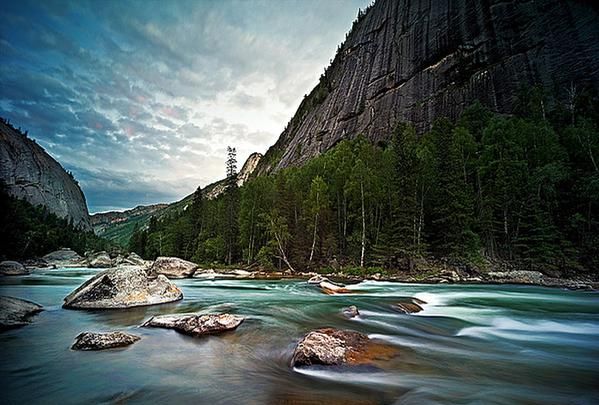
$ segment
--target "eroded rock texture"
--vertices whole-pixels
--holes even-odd
[[[579,88],[599,89],[599,15],[591,2],[544,0],[529,1],[503,0],[476,1],[472,0],[377,0],[362,18],[355,24],[321,82],[304,101],[280,138],[262,160],[257,172],[262,173],[302,163],[335,145],[339,140],[363,134],[374,142],[387,140],[398,121],[412,123],[420,133],[429,129],[436,118],[443,116],[454,119],[476,99],[496,112],[512,113],[516,96],[522,86],[540,85],[559,98],[565,99],[572,83]]]
[[[127,346],[139,341],[141,338],[135,335],[118,331],[111,332],[106,332],[102,333],[94,332],[83,332],[76,337],[71,349],[76,350],[102,350]]]
[[[62,218],[72,219],[74,225],[85,230],[92,230],[85,198],[78,184],[63,168],[57,161],[47,154],[43,148],[8,125],[0,121],[0,180],[6,184],[7,193],[18,198],[23,199],[34,205],[43,205],[51,212]]]

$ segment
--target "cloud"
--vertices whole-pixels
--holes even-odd
[[[79,179],[92,212],[112,207],[123,208],[178,199],[192,192],[199,185],[204,186],[223,177],[226,145],[236,145],[240,164],[254,151],[262,152],[275,142],[304,95],[311,90],[349,28],[359,7],[364,8],[370,0],[292,1],[281,2],[232,0],[221,2],[182,1],[104,2],[100,8],[94,0],[44,2],[25,0],[5,3],[0,11],[0,114],[23,128]]]

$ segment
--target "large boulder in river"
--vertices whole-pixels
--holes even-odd
[[[142,339],[138,336],[118,331],[114,331],[112,332],[101,333],[89,332],[83,332],[76,337],[71,349],[76,350],[100,350],[128,346]]]
[[[216,334],[236,329],[244,320],[244,318],[230,314],[174,314],[170,315],[154,316],[140,326],[145,327],[156,327],[174,329],[182,333],[193,336],[199,336],[212,334]]]
[[[21,263],[14,261],[2,261],[0,264],[0,275],[25,275],[30,273]]]
[[[156,279],[150,280],[144,270],[138,267],[119,267],[105,270],[88,280],[66,297],[65,296],[63,307],[81,309],[123,308],[159,304],[176,301],[182,299],[183,295],[180,289],[163,275],[159,275]]]
[[[42,257],[44,261],[51,265],[54,265],[59,267],[72,266],[78,266],[83,264],[81,256],[76,252],[69,248],[62,248],[62,249],[52,252]]]
[[[426,302],[417,298],[412,297],[401,301],[397,303],[392,305],[392,309],[405,314],[417,313],[423,310],[422,304],[426,304]]]
[[[43,307],[35,303],[28,301],[16,298],[4,296],[0,296],[0,330],[3,330],[23,326],[31,323],[31,319],[34,315],[43,310]]]
[[[359,332],[348,330],[340,330],[332,328],[325,328],[312,331],[305,335],[295,348],[291,362],[291,366],[300,366],[323,365],[327,366],[338,365],[350,365],[371,364],[378,360],[387,360],[399,354],[397,349],[391,346],[374,342],[367,336]]]
[[[149,277],[155,277],[160,274],[164,275],[170,278],[184,278],[193,276],[193,275],[199,266],[194,263],[175,257],[158,257],[148,272]]]
[[[107,252],[101,251],[102,252],[91,253],[87,258],[87,262],[89,267],[94,268],[108,268],[112,266],[112,260]]]

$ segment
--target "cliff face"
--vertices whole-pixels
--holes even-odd
[[[332,147],[342,138],[352,138],[361,133],[374,142],[386,140],[398,121],[412,123],[420,134],[429,129],[436,118],[443,116],[454,119],[476,99],[498,113],[512,113],[516,95],[523,86],[541,85],[552,94],[565,98],[571,85],[599,90],[599,18],[597,10],[590,2],[547,0],[524,1],[508,0],[377,0],[355,24],[335,58],[318,85],[303,102],[276,144],[269,150],[258,169],[259,173],[301,163]]]
[[[76,181],[64,170],[62,166],[33,141],[29,139],[10,126],[0,121],[0,180],[6,184],[8,194],[27,201],[34,205],[43,205],[51,212],[62,218],[70,218],[75,226],[84,230],[92,230],[85,198]]]

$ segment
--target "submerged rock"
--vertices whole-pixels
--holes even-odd
[[[0,296],[0,330],[1,330],[23,326],[31,323],[32,316],[43,310],[43,307],[35,303],[28,301],[16,298],[4,296]]]
[[[235,329],[245,320],[242,317],[224,313],[226,314],[179,314],[156,316],[152,317],[141,325],[143,327],[155,327],[173,329],[185,334],[193,336],[199,336],[211,334],[216,334]]]
[[[87,259],[88,266],[92,268],[108,268],[112,266],[112,260],[107,252],[101,251],[102,252],[93,253],[88,256]]]
[[[182,278],[191,277],[195,272],[199,266],[194,263],[175,257],[158,257],[147,273],[151,277],[155,277],[160,274],[164,275],[170,278]]]
[[[25,275],[30,273],[21,263],[14,261],[2,261],[0,264],[0,275]]]
[[[342,311],[345,316],[349,318],[353,318],[360,315],[358,308],[354,305],[352,305],[348,307],[343,309]]]
[[[71,349],[76,350],[100,350],[128,346],[142,339],[138,336],[118,331],[114,331],[112,332],[99,333],[93,332],[83,332],[76,337]]]
[[[150,280],[144,270],[138,267],[119,267],[105,270],[88,280],[66,297],[65,296],[63,307],[67,308],[86,309],[121,308],[159,304],[176,301],[184,298],[181,290],[167,278],[160,274],[156,279]]]
[[[407,300],[399,302],[391,306],[395,310],[406,314],[417,313],[423,310],[421,305],[426,304],[426,302],[417,298],[411,298]]]
[[[336,365],[351,365],[370,364],[377,360],[387,360],[397,355],[398,351],[394,347],[374,342],[367,336],[359,332],[347,330],[340,330],[332,328],[325,328],[308,332],[297,345],[294,351],[291,362],[291,366],[300,366],[323,365],[327,366]]]

